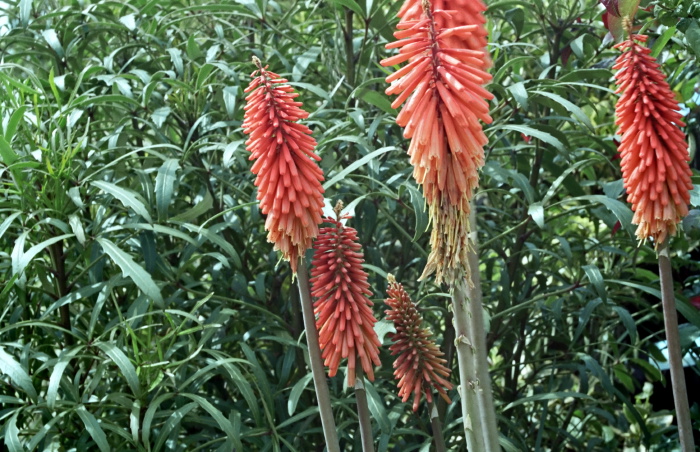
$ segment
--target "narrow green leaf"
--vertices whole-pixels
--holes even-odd
[[[182,213],[170,218],[170,221],[177,222],[189,222],[210,210],[213,206],[213,198],[209,191],[206,191],[204,198],[200,201],[194,206],[186,211]]]
[[[657,58],[668,42],[673,36],[676,31],[676,26],[671,26],[666,29],[655,41],[650,55],[655,58]]]
[[[551,99],[561,105],[567,110],[572,113],[573,116],[590,130],[593,131],[594,129],[589,117],[584,113],[582,109],[570,101],[557,94],[549,92],[544,91],[534,90],[532,92]]]
[[[5,427],[5,436],[4,440],[7,447],[8,452],[25,452],[21,442],[19,438],[19,431],[16,424],[18,416],[20,411],[16,410],[14,414],[7,423]]]
[[[116,246],[114,243],[107,239],[98,237],[97,240],[104,249],[106,253],[122,271],[125,277],[130,278],[142,292],[153,300],[158,306],[162,306],[163,300],[160,290],[153,280],[151,276],[126,253]]]
[[[421,192],[408,183],[402,184],[409,191],[412,206],[415,214],[415,233],[413,239],[414,242],[420,238],[427,229],[429,221],[428,215],[426,211],[426,205],[425,200]]]
[[[629,207],[623,203],[615,199],[609,198],[603,195],[588,195],[586,196],[572,198],[572,201],[581,200],[585,200],[602,204],[606,207],[617,217],[620,222],[622,227],[632,236],[634,236],[634,227],[632,224],[632,220],[633,214]]]
[[[158,170],[155,182],[156,205],[159,219],[163,219],[167,218],[168,208],[172,199],[173,191],[176,178],[176,172],[180,167],[178,159],[167,159]]]
[[[158,452],[166,441],[172,430],[178,426],[182,420],[187,414],[198,406],[198,404],[194,402],[190,402],[174,411],[163,425],[158,436],[153,451]]]
[[[571,398],[577,398],[593,400],[592,396],[577,392],[569,392],[563,391],[561,392],[555,392],[540,394],[522,398],[510,403],[501,409],[502,412],[520,405],[541,401]]]
[[[605,284],[601,273],[597,266],[593,264],[582,266],[588,278],[593,285],[598,295],[603,301],[607,301],[607,293],[605,288]]]
[[[182,394],[182,396],[190,399],[197,403],[202,408],[210,414],[218,424],[222,431],[228,435],[233,441],[239,437],[234,430],[232,425],[228,419],[224,417],[222,413],[207,400],[200,396],[188,393]]]
[[[296,410],[299,399],[311,380],[313,375],[309,373],[297,381],[292,388],[287,402],[288,412],[289,415],[292,416]]]
[[[545,228],[544,209],[542,203],[536,202],[528,206],[528,213],[540,228]]]
[[[99,448],[101,452],[110,452],[111,449],[107,441],[107,438],[101,426],[93,414],[86,410],[85,405],[79,405],[76,411],[79,417],[80,417],[88,432]]]
[[[112,183],[104,181],[94,181],[90,184],[109,194],[120,201],[125,207],[130,208],[137,214],[144,218],[147,222],[152,223],[152,219],[145,206],[136,196],[134,192],[120,187]]]
[[[491,130],[495,131],[500,130],[510,130],[522,133],[528,136],[535,138],[552,145],[560,151],[565,152],[565,148],[561,141],[549,133],[524,125],[510,124],[504,124],[493,127]]]
[[[371,382],[365,380],[364,383],[367,395],[369,409],[374,419],[377,421],[382,433],[390,434],[392,429],[391,423],[382,396],[381,398]]]
[[[323,188],[327,190],[335,184],[343,179],[357,169],[363,166],[374,159],[378,158],[381,155],[390,151],[397,150],[399,149],[393,146],[389,146],[378,149],[366,155],[365,156],[349,165],[335,175],[323,184]]]
[[[38,396],[31,379],[23,367],[16,361],[12,355],[8,354],[2,346],[0,346],[0,372],[8,376],[13,383],[21,389],[35,402]]]
[[[82,345],[68,350],[63,350],[57,359],[50,377],[46,397],[47,405],[49,409],[54,410],[57,397],[58,390],[63,374],[71,359],[84,348]]]
[[[124,353],[124,352],[113,343],[109,342],[98,342],[95,345],[108,355],[119,368],[124,376],[133,394],[138,398],[141,396],[142,391],[134,365]]]

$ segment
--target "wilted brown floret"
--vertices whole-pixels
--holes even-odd
[[[311,136],[311,129],[295,121],[308,117],[308,113],[300,108],[303,103],[294,101],[297,96],[292,87],[286,84],[287,80],[259,65],[259,61],[255,59],[260,68],[250,75],[254,78],[244,92],[251,92],[246,98],[243,132],[249,135],[246,145],[251,154],[250,159],[256,161],[250,170],[257,175],[255,184],[258,188],[257,196],[262,213],[267,215],[265,226],[268,232],[268,238],[290,263],[292,270],[296,272],[298,259],[311,245],[312,239],[317,236],[324,203],[322,186],[323,174],[316,162],[321,159],[314,152],[316,142]]]
[[[331,224],[331,227],[323,227],[314,243],[314,254],[311,273],[312,296],[316,298],[314,305],[314,312],[317,316],[316,326],[319,332],[319,342],[325,365],[329,367],[329,377],[336,375],[341,359],[348,358],[348,370],[347,381],[349,386],[354,386],[356,375],[356,360],[358,356],[364,372],[370,380],[375,380],[372,364],[380,365],[378,348],[381,344],[374,329],[376,321],[371,308],[373,304],[368,297],[372,295],[367,281],[368,275],[361,266],[364,261],[356,230],[343,225],[339,219],[324,218],[324,222]]]
[[[618,148],[621,156],[621,167],[628,200],[634,212],[633,223],[638,225],[636,235],[641,240],[653,238],[656,246],[662,243],[668,235],[675,235],[677,223],[688,213],[688,204],[693,186],[690,177],[692,173],[689,166],[688,142],[680,127],[684,126],[676,99],[649,48],[639,45],[647,40],[646,35],[632,35],[629,39],[615,46],[623,51],[613,67],[618,71],[615,77],[618,85],[617,93],[622,93],[616,105],[616,123],[620,128],[622,139]]]
[[[397,283],[393,276],[389,274],[388,298],[384,301],[391,309],[386,311],[387,319],[393,321],[397,332],[391,337],[393,344],[390,348],[392,354],[397,356],[394,363],[394,375],[398,380],[399,395],[405,403],[413,394],[413,411],[417,411],[421,395],[424,391],[428,402],[432,402],[432,387],[449,403],[451,402],[445,391],[452,389],[452,385],[449,381],[450,370],[444,366],[446,360],[442,358],[443,354],[432,339],[432,334],[429,328],[422,328],[422,317],[401,284]]]

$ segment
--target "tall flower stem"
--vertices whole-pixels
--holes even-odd
[[[479,388],[475,366],[474,351],[474,346],[470,339],[468,301],[466,278],[453,281],[451,289],[454,320],[454,327],[456,334],[455,343],[456,347],[460,381],[460,391],[464,428],[468,451],[473,452],[486,452],[482,424],[482,415],[478,400],[477,392]]]
[[[442,427],[439,415],[439,411],[437,407],[437,404],[433,402],[429,402],[428,404],[430,415],[433,437],[435,448],[435,452],[446,452],[446,446],[442,429]]]
[[[374,444],[371,425],[370,416],[367,399],[364,376],[361,367],[357,370],[357,378],[355,384],[355,393],[357,409],[361,438],[363,452],[374,452]]]
[[[668,238],[659,245],[658,252],[659,269],[663,311],[665,329],[673,394],[680,440],[682,452],[690,452],[695,451],[691,420],[683,368],[674,290],[668,241]]]
[[[340,452],[339,444],[336,427],[332,411],[330,395],[326,380],[324,365],[321,357],[321,353],[310,292],[308,271],[304,259],[300,257],[297,275],[300,298],[308,346],[308,350],[314,384],[322,423],[322,427],[328,452]]]
[[[472,285],[466,288],[469,299],[468,312],[468,323],[471,334],[471,342],[474,348],[474,363],[479,384],[477,394],[477,398],[482,418],[482,425],[486,451],[499,451],[500,449],[497,423],[490,378],[488,360],[488,348],[484,326],[482,296],[479,268],[476,214],[476,207],[472,201],[470,216],[471,246],[468,252],[468,260],[471,273]]]

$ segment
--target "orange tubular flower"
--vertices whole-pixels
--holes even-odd
[[[262,213],[267,215],[265,226],[268,231],[268,238],[290,263],[292,270],[296,272],[298,260],[311,245],[313,238],[317,236],[324,203],[322,186],[323,174],[316,162],[321,158],[314,153],[316,142],[311,136],[311,129],[295,121],[308,117],[308,113],[300,108],[303,103],[294,101],[298,94],[278,75],[263,68],[258,59],[253,57],[258,69],[251,74],[252,80],[244,92],[251,92],[246,98],[243,132],[250,136],[246,142],[247,150],[251,153],[250,160],[256,160],[251,169],[257,176],[255,184],[258,188],[258,198]]]
[[[380,342],[374,328],[376,321],[371,308],[373,304],[368,297],[372,295],[367,280],[368,274],[362,269],[363,257],[355,228],[343,226],[340,219],[323,218],[332,226],[320,228],[320,233],[314,244],[314,254],[311,273],[312,296],[317,299],[314,305],[314,312],[317,316],[317,328],[319,332],[319,342],[325,365],[329,367],[329,377],[336,375],[341,359],[348,358],[348,370],[347,381],[349,386],[354,386],[356,377],[355,371],[357,355],[363,370],[370,380],[374,381],[373,363],[380,366],[379,351]]]
[[[432,5],[434,10],[451,10],[451,14],[442,16],[436,18],[441,28],[453,28],[470,24],[485,24],[486,20],[483,14],[487,8],[485,4],[480,0],[433,0]],[[477,33],[479,34],[460,35],[456,35],[446,38],[449,47],[473,50],[484,50],[487,46],[486,33]],[[413,20],[419,20],[423,13],[422,0],[406,0],[397,15],[401,18],[401,22],[405,22]],[[484,57],[490,62],[487,52]]]
[[[393,344],[390,348],[392,355],[398,355],[394,363],[394,376],[398,379],[399,395],[405,403],[413,393],[413,412],[417,411],[423,390],[428,402],[432,402],[431,388],[435,388],[446,401],[451,402],[445,391],[452,389],[452,384],[448,381],[451,371],[445,366],[446,360],[440,357],[444,355],[431,338],[432,334],[429,328],[421,328],[422,317],[401,284],[397,283],[392,274],[388,275],[389,286],[387,290],[388,298],[384,301],[391,309],[386,311],[387,319],[393,321],[397,332],[392,337]]]
[[[385,79],[392,84],[385,93],[399,95],[391,105],[394,109],[406,102],[395,122],[404,128],[404,137],[411,139],[408,151],[414,168],[414,178],[422,186],[434,225],[431,237],[431,254],[422,278],[435,271],[436,282],[440,283],[444,275],[452,277],[466,267],[469,202],[478,183],[478,171],[484,162],[483,146],[488,142],[480,122],[491,123],[488,101],[494,96],[482,87],[492,78],[486,71],[490,63],[485,47],[487,34],[481,13],[486,7],[478,0],[460,0],[464,9],[456,11],[433,8],[427,0],[421,0],[422,14],[418,17],[416,0],[409,0],[402,10],[404,17],[394,35],[399,41],[388,44],[387,48],[400,48],[398,55],[382,60],[381,65],[389,66],[407,62],[409,63]]]
[[[684,126],[675,97],[649,48],[639,45],[647,40],[646,35],[632,35],[629,39],[615,46],[623,51],[613,67],[618,71],[615,77],[618,85],[617,93],[622,93],[616,105],[616,123],[620,128],[622,138],[619,147],[624,185],[627,192],[627,199],[635,212],[633,223],[638,225],[636,235],[641,241],[653,237],[656,247],[663,242],[667,236],[675,234],[677,224],[688,212],[689,192],[693,187],[690,176],[688,145],[685,135],[680,128]]]

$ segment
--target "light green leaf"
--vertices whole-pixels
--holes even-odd
[[[299,399],[311,380],[313,374],[309,373],[297,381],[292,388],[287,402],[288,412],[289,416],[292,416],[296,410]]]
[[[84,405],[79,405],[76,411],[86,428],[86,429],[97,445],[101,452],[110,452],[111,449],[107,441],[107,438],[102,428],[93,414],[87,411]]]
[[[570,101],[557,94],[545,91],[533,90],[532,92],[551,99],[561,105],[569,111],[575,118],[586,126],[589,130],[593,131],[594,129],[589,117],[584,113],[582,109]]]
[[[23,367],[16,361],[12,355],[8,354],[2,346],[0,346],[0,372],[3,374],[8,376],[13,383],[21,389],[34,401],[36,401],[38,396],[31,379]]]
[[[561,141],[549,133],[527,126],[514,124],[504,124],[493,127],[491,130],[495,131],[500,130],[510,130],[522,133],[528,136],[538,139],[555,147],[560,151],[565,152],[565,149]]]
[[[385,147],[376,150],[356,161],[346,167],[323,184],[323,188],[327,190],[335,184],[343,179],[357,169],[383,154],[393,150],[397,150],[399,149],[393,146]]]
[[[159,219],[163,219],[167,218],[168,208],[171,203],[176,175],[177,170],[181,168],[177,159],[167,159],[158,170],[155,182],[156,205]]]
[[[582,266],[588,278],[594,286],[598,295],[600,296],[603,301],[607,301],[607,291],[606,293],[603,277],[600,271],[597,266],[593,264]]]
[[[117,348],[114,343],[108,342],[98,342],[95,345],[108,355],[121,371],[134,395],[138,398],[141,396],[142,391],[134,365],[128,358],[121,349]]]
[[[125,207],[130,208],[137,214],[144,218],[147,222],[152,223],[151,217],[143,203],[137,198],[134,192],[120,187],[112,183],[104,181],[94,181],[90,184],[96,187],[111,195],[120,201]]]
[[[207,189],[203,199],[194,206],[186,211],[182,213],[170,218],[169,221],[176,222],[189,222],[210,210],[213,206],[213,198]]]
[[[162,306],[163,300],[160,290],[153,280],[151,276],[126,253],[116,246],[114,243],[107,239],[98,237],[97,240],[104,249],[106,253],[120,268],[125,276],[131,279],[141,291],[155,302],[157,306]]]

